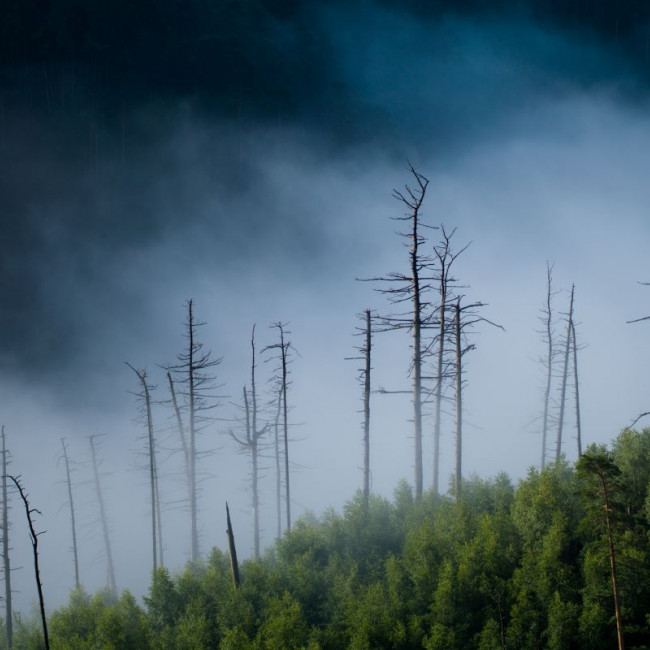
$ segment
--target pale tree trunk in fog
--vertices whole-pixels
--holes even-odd
[[[259,442],[267,429],[266,425],[261,430],[257,428],[257,404],[255,372],[255,360],[254,327],[251,342],[253,358],[251,370],[251,396],[249,401],[247,386],[243,386],[244,432],[244,437],[240,437],[231,430],[229,432],[234,441],[246,452],[250,452],[251,464],[251,490],[253,513],[254,543],[254,558],[258,559],[260,555],[259,495],[259,471],[258,467],[259,459]]]
[[[2,517],[3,539],[3,566],[5,581],[5,621],[7,648],[11,650],[13,646],[13,623],[12,602],[11,579],[11,569],[9,551],[9,525],[8,512],[9,508],[7,484],[8,452],[6,446],[5,426],[3,425],[1,430],[2,440],[2,488],[3,510]]]
[[[150,388],[147,379],[146,371],[137,369],[127,362],[126,365],[137,375],[142,387],[142,392],[139,396],[144,400],[144,412],[146,420],[148,451],[152,526],[152,559],[154,572],[162,563],[162,541],[160,537],[160,506],[159,501],[154,432]]]
[[[460,498],[461,492],[462,468],[462,358],[463,354],[461,337],[462,333],[461,328],[461,314],[460,299],[459,297],[455,307],[455,317],[454,321],[455,341],[456,375],[455,379],[456,387],[455,407],[456,413],[455,454],[455,496],[457,502]]]
[[[188,492],[188,499],[191,499],[190,469],[189,451],[185,429],[181,415],[176,394],[174,383],[170,372],[168,370],[167,375],[168,383],[169,387],[179,435],[183,451],[185,466],[185,475]]]
[[[285,335],[289,333],[285,331],[285,324],[278,322],[270,326],[278,330],[280,342],[265,347],[263,351],[278,350],[278,357],[280,365],[277,370],[278,374],[277,380],[278,392],[278,414],[276,418],[276,441],[277,439],[277,431],[281,412],[282,418],[284,461],[285,494],[286,506],[286,529],[291,530],[291,507],[290,484],[289,459],[288,418],[288,405],[287,401],[288,383],[288,353],[291,343],[285,340]],[[278,527],[278,533],[280,533],[280,527]],[[276,458],[280,455],[276,453]]]
[[[276,510],[277,516],[276,535],[276,539],[279,540],[282,534],[282,514],[281,501],[282,495],[281,484],[282,480],[281,467],[280,442],[279,435],[279,424],[281,413],[281,392],[278,392],[277,399],[277,409],[274,424],[274,451],[276,486]]]
[[[30,540],[32,545],[34,565],[34,573],[37,586],[45,649],[49,650],[49,639],[42,584],[40,574],[38,550],[38,538],[41,533],[37,533],[34,527],[32,516],[34,513],[41,514],[39,510],[30,506],[27,496],[18,478],[10,475],[8,476],[15,485],[23,502],[29,527]]]
[[[110,541],[109,530],[105,506],[101,486],[95,446],[95,436],[89,436],[93,472],[96,495],[98,503],[100,520],[101,521],[105,550],[107,559],[107,568],[108,586],[113,594],[117,593],[114,565]]]
[[[65,442],[65,438],[61,438],[61,442],[63,450],[63,455],[66,474],[66,482],[68,494],[71,520],[72,546],[74,562],[75,578],[75,588],[79,589],[81,585],[79,571],[78,552],[76,526],[76,521],[74,504],[71,477],[71,472],[69,458],[67,451],[67,446]]]
[[[580,403],[579,392],[579,380],[577,354],[577,344],[575,328],[575,324],[573,320],[571,322],[571,331],[573,354],[574,384],[575,394],[575,404],[576,426],[577,443],[578,459],[582,454],[581,425]]]
[[[554,355],[553,333],[552,314],[552,267],[547,263],[547,290],[546,303],[545,307],[542,311],[543,316],[545,341],[547,345],[546,366],[546,383],[544,395],[542,430],[542,443],[541,468],[544,469],[546,460],[547,442],[547,437],[549,424],[550,401]]]
[[[556,461],[560,459],[561,452],[566,394],[571,345],[572,331],[573,313],[574,293],[575,285],[572,285],[569,310],[567,317],[567,326],[564,355],[563,368],[560,398],[558,424],[556,446]]]

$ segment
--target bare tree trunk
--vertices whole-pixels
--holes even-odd
[[[185,429],[181,415],[177,399],[174,383],[170,372],[168,370],[167,374],[168,382],[174,411],[176,417],[177,427],[184,455],[186,480],[188,491],[188,499],[191,499],[190,466],[190,462],[189,451]]]
[[[45,649],[49,650],[49,639],[43,592],[40,573],[38,554],[38,538],[41,533],[36,533],[32,519],[32,513],[42,514],[35,508],[31,508],[28,499],[18,478],[10,475],[7,477],[12,480],[18,490],[24,505],[29,528],[30,538],[32,545],[34,565],[35,580],[36,580],[44,639]]]
[[[102,490],[101,489],[95,445],[94,436],[89,436],[89,440],[91,449],[91,456],[93,471],[96,494],[97,498],[106,554],[107,558],[107,566],[108,586],[113,594],[117,593],[115,574],[107,519]]]
[[[560,459],[561,452],[565,405],[566,397],[566,391],[570,354],[572,321],[573,317],[573,306],[575,285],[572,286],[570,301],[570,306],[567,319],[567,328],[564,357],[562,380],[560,400],[560,409],[559,414],[556,447],[556,461]]]
[[[579,396],[579,380],[577,354],[577,345],[575,328],[575,324],[572,319],[571,324],[571,332],[573,348],[574,387],[575,389],[575,405],[576,423],[577,441],[578,459],[582,454],[581,425],[580,399]]]
[[[455,404],[456,408],[455,463],[455,496],[457,502],[460,498],[461,492],[462,462],[462,354],[463,356],[461,337],[461,315],[460,298],[458,298],[455,308],[455,319],[454,323],[455,331],[456,365],[456,395]]]
[[[288,431],[288,417],[287,394],[288,387],[287,372],[287,350],[288,344],[285,344],[284,337],[284,332],[282,324],[279,324],[281,353],[282,375],[282,380],[281,389],[282,393],[283,421],[284,454],[285,472],[286,513],[287,530],[291,530],[291,512],[290,489],[289,456]]]
[[[66,480],[68,495],[70,509],[73,550],[75,577],[75,588],[79,589],[81,585],[80,581],[78,555],[75,509],[74,506],[69,458],[67,451],[67,446],[65,442],[65,438],[61,438],[66,475]]]
[[[5,622],[7,646],[8,650],[13,649],[13,622],[12,601],[11,578],[11,571],[9,551],[9,524],[8,513],[9,507],[7,485],[7,468],[8,466],[5,429],[5,425],[2,425],[1,433],[2,437],[2,487],[3,509],[2,517],[3,535],[3,565],[5,581]]]
[[[442,282],[440,288],[440,307],[439,311],[440,321],[439,325],[437,359],[437,370],[435,390],[435,410],[434,433],[433,474],[433,490],[434,494],[438,494],[439,488],[439,462],[440,446],[441,424],[441,407],[443,375],[446,326],[445,322],[446,314],[447,289],[446,282]]]
[[[605,511],[606,529],[608,541],[611,577],[614,601],[617,632],[618,644],[619,650],[624,650],[624,644],[620,603],[617,576],[617,567],[613,536],[611,528],[609,497],[606,480],[601,473],[600,477],[603,488],[603,492],[605,503]]]
[[[365,313],[366,328],[365,329],[365,345],[363,349],[364,355],[364,396],[363,401],[364,423],[364,470],[364,481],[363,486],[364,501],[366,508],[368,507],[370,491],[370,404],[371,382],[371,361],[372,339],[372,329],[371,310],[366,308]]]
[[[418,234],[418,220],[415,216],[412,221],[411,257],[411,268],[413,283],[413,388],[414,432],[414,441],[415,495],[416,500],[421,499],[423,490],[422,424],[422,345],[421,341],[422,309],[420,290],[419,265],[419,256],[418,249],[420,241]]]
[[[233,529],[232,528],[228,505],[226,502],[227,524],[227,533],[230,557],[231,561],[231,568],[233,583],[235,589],[239,588],[240,581],[238,563],[235,542]]]
[[[552,267],[547,263],[547,294],[546,307],[544,311],[545,318],[544,319],[547,348],[547,354],[546,367],[547,373],[544,400],[542,430],[542,443],[541,468],[544,469],[546,460],[546,453],[549,413],[553,365],[554,353],[552,323]]]
[[[188,363],[187,367],[189,394],[189,427],[190,431],[189,450],[190,508],[191,530],[191,560],[193,564],[198,561],[199,555],[197,514],[196,460],[196,427],[194,357],[195,348],[194,333],[193,302],[188,300]]]
[[[282,519],[281,496],[282,491],[281,486],[281,463],[280,450],[279,427],[279,423],[281,412],[281,392],[278,392],[277,401],[277,409],[274,424],[274,450],[276,485],[276,512],[277,516],[276,539],[279,540],[282,535]]]
[[[254,524],[254,558],[257,559],[260,555],[260,540],[259,507],[258,472],[258,440],[263,432],[258,432],[257,425],[257,399],[255,374],[256,364],[255,331],[255,324],[252,329],[251,340],[252,359],[251,364],[251,423],[252,427],[250,440],[252,472],[252,500]]]
[[[158,566],[158,550],[159,543],[157,537],[159,529],[158,520],[159,510],[158,505],[157,484],[154,435],[150,390],[147,381],[145,371],[139,371],[127,362],[126,365],[131,368],[138,378],[142,386],[145,410],[148,439],[149,470],[150,480],[151,510],[152,534],[152,550],[153,570],[155,571]]]

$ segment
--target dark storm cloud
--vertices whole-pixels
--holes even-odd
[[[429,3],[271,3],[188,4],[182,11],[173,3],[152,6],[119,2],[106,17],[70,2],[57,16],[25,14],[3,42],[0,184],[1,271],[0,352],[4,365],[29,374],[74,361],[88,353],[90,337],[111,318],[143,308],[154,273],[167,279],[212,257],[226,264],[249,258],[251,264],[283,256],[305,275],[327,248],[327,227],[304,188],[291,187],[292,179],[281,179],[290,189],[279,189],[259,161],[266,155],[277,164],[300,149],[293,142],[305,139],[323,160],[344,161],[351,151],[377,151],[396,160],[420,159],[435,150],[434,160],[466,152],[521,121],[523,130],[535,129],[525,116],[545,99],[611,87],[618,89],[638,87],[641,77],[633,56],[644,17],[618,13],[616,40],[599,13],[582,22],[549,4],[548,9],[503,3],[486,11],[482,3],[440,3],[433,12]],[[133,276],[120,271],[164,242],[167,251],[158,269],[142,268]],[[41,28],[23,40],[19,36],[35,20]],[[264,130],[277,134],[265,144]]]

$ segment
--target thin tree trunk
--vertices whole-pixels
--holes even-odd
[[[460,498],[461,492],[462,460],[462,354],[461,331],[461,318],[460,297],[455,305],[455,336],[456,358],[456,405],[455,466],[455,496],[457,502]]]
[[[188,304],[188,376],[189,398],[189,412],[190,438],[189,449],[190,507],[191,531],[191,561],[194,563],[198,561],[199,553],[197,515],[196,459],[196,418],[194,362],[194,336],[193,303],[189,299]]]
[[[575,403],[576,425],[577,439],[578,459],[582,454],[581,425],[580,399],[579,396],[579,380],[577,354],[577,345],[575,327],[573,320],[571,322],[571,332],[573,348],[574,385],[575,389]]]
[[[261,434],[257,431],[257,404],[255,372],[256,364],[255,331],[255,324],[252,329],[251,340],[252,359],[251,366],[251,425],[250,438],[252,473],[252,500],[254,524],[254,558],[258,559],[260,555],[260,536],[259,513],[258,469],[258,439]]]
[[[37,588],[42,626],[43,630],[45,649],[49,650],[49,639],[42,584],[40,576],[40,572],[38,554],[38,537],[40,533],[36,532],[32,519],[32,513],[42,514],[37,509],[31,508],[28,499],[20,482],[15,476],[8,475],[15,485],[19,493],[24,505],[30,533],[30,538],[32,545],[34,565],[34,571]]]
[[[370,404],[371,382],[371,365],[372,333],[371,312],[369,308],[365,311],[366,329],[365,327],[364,368],[364,397],[363,401],[364,419],[364,481],[363,486],[364,501],[366,508],[368,507],[370,491]]]
[[[617,578],[617,568],[616,557],[611,526],[609,500],[609,495],[604,477],[600,476],[603,489],[605,504],[605,509],[606,529],[608,540],[610,567],[616,619],[618,646],[619,650],[624,650],[624,644],[619,594]]]
[[[564,415],[566,396],[566,390],[570,355],[571,337],[571,331],[573,315],[573,305],[575,285],[572,285],[568,317],[563,369],[560,402],[560,409],[558,421],[558,425],[556,447],[556,461],[559,461],[561,453],[562,439],[564,419]]]
[[[281,466],[280,449],[279,426],[281,411],[281,393],[279,390],[277,400],[277,409],[274,424],[274,447],[276,486],[276,515],[277,513],[276,539],[279,540],[282,535],[282,519],[281,496],[282,491],[281,486]]]
[[[76,521],[73,497],[69,459],[67,451],[67,446],[64,438],[61,438],[65,468],[66,470],[66,479],[69,503],[70,507],[71,523],[73,550],[75,577],[75,588],[79,589],[81,585],[79,571],[78,552],[76,528]]]
[[[282,372],[282,383],[281,387],[282,395],[283,420],[284,453],[285,475],[286,511],[286,526],[287,530],[291,530],[291,513],[290,490],[289,457],[288,430],[287,381],[287,345],[284,341],[284,332],[281,323],[279,326],[280,333]]]
[[[96,495],[98,500],[99,512],[101,522],[105,548],[107,559],[107,566],[108,586],[113,594],[117,593],[115,574],[107,519],[104,502],[100,481],[94,440],[94,436],[89,436],[91,451],[91,455]]]
[[[2,440],[2,487],[3,509],[2,517],[3,535],[3,565],[5,581],[5,622],[7,646],[8,650],[13,649],[13,622],[12,601],[11,578],[11,571],[9,551],[9,526],[8,511],[7,468],[8,464],[7,457],[5,426],[3,425],[1,430]]]
[[[178,404],[176,393],[171,373],[168,370],[167,374],[168,382],[177,424],[178,431],[182,446],[185,462],[186,481],[188,490],[188,499],[191,499],[190,466],[189,449],[187,443],[187,439],[185,429]]]
[[[238,563],[235,543],[234,534],[232,527],[231,522],[228,504],[226,502],[227,524],[227,533],[230,557],[231,561],[231,568],[233,583],[235,589],[239,588],[240,581]]]
[[[544,469],[546,461],[546,453],[549,413],[553,364],[553,343],[552,320],[552,267],[547,263],[547,288],[546,317],[545,322],[547,342],[547,378],[544,396],[544,401],[542,431],[542,443],[541,468]]]
[[[433,490],[434,494],[438,494],[439,488],[439,460],[440,446],[441,424],[441,410],[442,390],[446,328],[445,320],[446,316],[447,285],[444,276],[441,280],[440,293],[440,303],[439,316],[440,316],[438,348],[437,355],[437,371],[435,391],[435,411],[434,434],[433,475]]]
[[[146,380],[146,373],[135,368],[128,363],[127,364],[137,376],[142,386],[145,403],[145,410],[147,427],[149,454],[149,465],[151,508],[152,538],[152,552],[153,570],[155,571],[158,566],[158,542],[157,537],[158,531],[157,518],[159,510],[157,506],[156,481],[155,461],[154,438],[153,422],[149,387]]]
[[[422,357],[421,338],[422,310],[420,290],[420,280],[419,276],[420,268],[418,224],[418,216],[415,212],[412,221],[411,250],[410,256],[411,264],[413,299],[413,398],[414,420],[414,445],[415,493],[415,500],[421,500],[423,489],[422,435]]]

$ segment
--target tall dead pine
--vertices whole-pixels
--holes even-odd
[[[43,532],[36,532],[34,525],[33,514],[42,514],[38,509],[31,507],[28,498],[20,481],[20,477],[15,477],[9,474],[8,478],[11,479],[18,491],[25,508],[33,554],[35,580],[36,580],[40,611],[44,640],[45,649],[49,650],[49,639],[44,599],[39,562],[38,545],[39,537]]]
[[[89,436],[89,440],[91,452],[91,458],[93,473],[96,496],[97,500],[107,562],[107,571],[108,587],[113,594],[117,593],[115,574],[112,551],[110,540],[108,520],[101,486],[99,470],[96,452],[95,436]]]
[[[364,279],[364,281],[380,282],[389,286],[376,290],[386,295],[393,304],[410,304],[409,312],[386,316],[381,319],[383,330],[408,330],[411,337],[412,354],[410,368],[412,380],[412,395],[414,438],[414,476],[416,501],[421,498],[423,490],[423,466],[422,443],[423,417],[422,409],[423,397],[423,384],[422,369],[425,352],[423,342],[423,331],[426,326],[431,305],[424,299],[424,295],[430,288],[432,265],[432,259],[422,251],[426,240],[421,231],[427,227],[422,222],[421,211],[429,182],[427,178],[409,165],[410,172],[415,182],[414,187],[406,185],[404,191],[393,190],[393,196],[407,208],[404,216],[393,218],[398,221],[407,223],[409,227],[407,231],[398,233],[406,242],[409,249],[409,273],[390,273],[386,276]]]
[[[152,538],[152,554],[153,570],[163,565],[160,507],[155,441],[151,396],[151,387],[148,382],[146,371],[137,369],[126,361],[125,363],[136,375],[142,387],[141,393],[136,393],[136,398],[141,399],[147,434],[147,451],[151,506]]]
[[[258,428],[258,413],[256,379],[255,373],[256,365],[255,326],[253,326],[250,343],[252,351],[251,372],[251,382],[249,391],[245,385],[243,391],[244,415],[244,436],[239,436],[231,430],[229,432],[231,436],[243,451],[250,453],[251,467],[251,489],[254,529],[254,558],[260,558],[259,487],[259,444],[268,427]]]
[[[71,523],[72,545],[74,563],[75,583],[75,588],[79,589],[81,585],[80,578],[77,540],[76,519],[72,486],[70,460],[68,454],[68,449],[65,442],[65,438],[61,438],[61,442],[63,451],[63,456],[66,475],[66,483],[68,495],[68,503],[70,511]]]
[[[547,262],[547,288],[545,305],[542,310],[542,314],[541,318],[543,325],[542,335],[546,348],[546,353],[545,358],[540,361],[545,368],[546,374],[542,416],[542,435],[541,468],[544,469],[546,463],[547,447],[547,442],[549,426],[551,391],[554,367],[555,352],[554,341],[553,314],[552,300],[554,293],[552,289],[552,276],[553,266]]]
[[[566,334],[564,343],[563,370],[561,380],[559,411],[557,430],[556,447],[556,461],[558,461],[561,455],[566,397],[566,393],[568,378],[573,324],[573,312],[575,285],[572,285],[569,308],[567,315],[567,321]]]
[[[3,544],[2,545],[3,566],[5,589],[5,626],[7,646],[9,650],[13,647],[13,619],[12,602],[11,571],[9,537],[9,519],[8,515],[9,507],[9,501],[7,485],[8,473],[8,451],[6,445],[6,438],[5,427],[3,424],[1,429],[2,441],[2,499],[3,501],[2,514]]]

